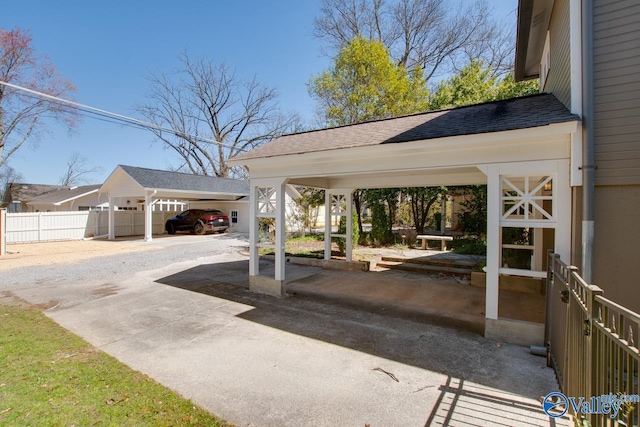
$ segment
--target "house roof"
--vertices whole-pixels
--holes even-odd
[[[68,188],[68,187],[49,192],[34,198],[28,201],[31,204],[46,204],[59,205],[99,191],[101,184],[97,184],[93,185],[88,185]]]
[[[11,183],[7,186],[7,190],[5,193],[3,204],[8,204],[14,202],[27,202],[41,195],[59,190],[66,190],[70,187],[55,185],[32,184],[24,183]]]
[[[241,163],[245,160],[332,150],[434,139],[448,137],[515,130],[546,126],[551,124],[578,121],[579,117],[573,114],[551,94],[539,94],[530,96],[490,102],[468,106],[358,124],[286,135],[232,159],[233,163]]]
[[[241,195],[249,195],[249,182],[244,180],[231,179],[159,170],[122,165],[118,165],[122,169],[142,187],[146,189],[150,189],[182,191],[205,192]]]

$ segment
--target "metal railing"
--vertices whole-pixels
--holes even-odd
[[[549,252],[547,267],[547,319],[545,333],[545,341],[549,349],[549,364],[555,370],[562,392],[567,396],[590,398],[602,396],[635,396],[639,395],[638,380],[640,353],[637,340],[640,324],[640,315],[604,297],[604,291],[597,286],[588,284],[579,276],[577,268],[563,263],[558,255]],[[592,426],[638,426],[638,403],[631,402],[621,408],[616,419],[603,415],[571,414],[589,420]]]

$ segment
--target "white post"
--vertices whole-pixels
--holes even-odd
[[[285,251],[286,229],[285,221],[286,211],[286,192],[285,194],[286,181],[282,180],[276,187],[276,218],[275,255],[275,280],[280,281],[285,281]]]
[[[37,226],[38,231],[38,235],[37,233],[38,238],[38,242],[41,242],[42,240],[42,217],[43,213],[42,212],[38,212],[40,213],[37,213],[37,220],[38,228]]]
[[[501,205],[501,193],[500,170],[498,165],[489,165],[487,173],[487,225],[486,290],[485,315],[486,319],[498,319],[499,281],[500,255],[501,238],[500,231]]]
[[[329,189],[325,189],[325,234],[324,241],[325,239],[324,260],[331,260],[331,222],[332,218],[331,211],[332,208],[331,203],[331,194]]]
[[[443,195],[441,201],[441,219],[440,228],[441,234],[444,234],[446,230],[446,205],[447,199],[446,195]]]
[[[144,211],[145,233],[144,240],[148,242],[152,240],[152,225],[153,227],[152,216],[153,213],[152,208],[152,194],[145,194]]]
[[[347,235],[346,240],[346,261],[351,263],[352,259],[353,237],[353,205],[353,191],[351,191],[346,193],[346,215],[347,213],[346,222],[346,231]]]
[[[259,276],[259,257],[257,244],[259,239],[258,230],[257,207],[257,187],[254,180],[250,180],[249,215],[249,230],[250,252],[249,275],[252,276]]]
[[[109,202],[108,221],[108,239],[110,240],[114,240],[115,238],[115,207],[113,202],[113,198],[110,194],[108,197]]]
[[[570,175],[570,166],[566,160],[558,160],[557,175],[553,184],[553,214],[557,221],[555,232],[554,247],[554,252],[560,255],[562,259],[571,262],[571,198]]]
[[[7,232],[6,227],[6,209],[2,208],[1,210],[0,208],[0,256],[2,256],[6,255],[6,236]]]

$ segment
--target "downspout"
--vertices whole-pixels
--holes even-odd
[[[583,112],[582,116],[583,142],[583,204],[582,209],[582,276],[587,283],[591,283],[593,279],[593,252],[594,230],[594,178],[595,174],[594,137],[594,63],[593,40],[593,0],[584,0],[582,7],[582,50]]]

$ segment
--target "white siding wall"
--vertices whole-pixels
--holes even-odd
[[[108,193],[115,194],[124,198],[131,197],[135,199],[135,201],[142,196],[144,199],[144,189],[134,180],[130,178],[128,174],[118,167],[107,181],[109,185],[108,189]],[[131,202],[134,207],[135,205],[134,200],[132,198]]]

